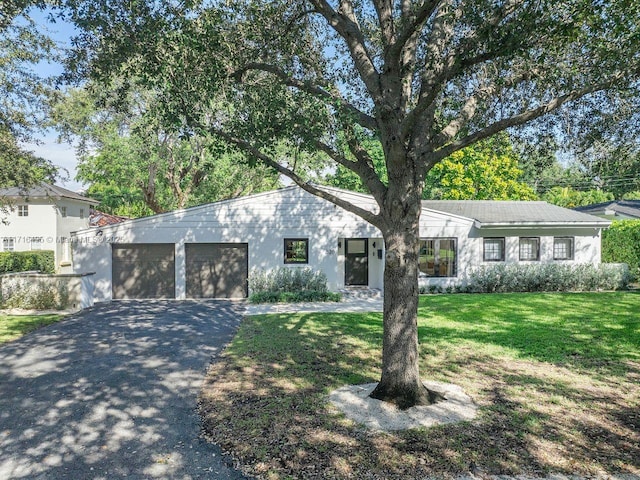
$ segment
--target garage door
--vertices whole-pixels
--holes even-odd
[[[112,286],[114,299],[141,299],[164,298],[175,298],[175,249],[174,244],[114,244],[112,248]]]
[[[248,262],[248,245],[239,243],[205,243],[201,244],[185,244],[186,268],[186,293],[188,298],[245,298],[247,294]]]

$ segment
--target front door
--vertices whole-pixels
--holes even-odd
[[[368,239],[345,239],[345,285],[365,286],[368,285]]]

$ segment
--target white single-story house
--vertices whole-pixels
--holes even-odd
[[[384,242],[378,229],[357,216],[296,186],[127,221],[115,225],[77,231],[72,238],[75,273],[94,272],[96,301],[132,298],[240,298],[248,295],[247,277],[252,269],[294,268],[304,266],[326,273],[330,290],[352,286],[383,288]],[[462,284],[473,269],[498,263],[600,263],[600,234],[611,222],[597,217],[541,202],[491,201],[430,201],[424,201],[420,223],[420,282],[424,285],[452,286]],[[375,211],[377,206],[372,196],[323,186],[327,190],[361,207]]]

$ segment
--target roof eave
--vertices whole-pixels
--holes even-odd
[[[595,222],[519,222],[483,223],[479,221],[475,221],[475,226],[480,229],[519,229],[542,228],[606,228],[611,225],[611,221]]]

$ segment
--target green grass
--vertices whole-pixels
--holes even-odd
[[[14,340],[30,332],[42,327],[59,321],[62,317],[59,315],[36,315],[14,316],[0,315],[0,344]]]
[[[565,294],[440,295],[420,297],[419,326],[422,377],[461,385],[481,407],[479,418],[470,423],[388,434],[366,432],[340,415],[327,402],[327,393],[343,385],[373,382],[379,379],[382,332],[381,314],[285,314],[249,317],[220,361],[212,366],[201,396],[202,413],[210,438],[239,459],[249,473],[267,478],[415,478],[432,475],[453,475],[468,472],[471,462],[488,474],[544,474],[550,472],[590,475],[609,473],[640,473],[640,295],[635,293]]]

